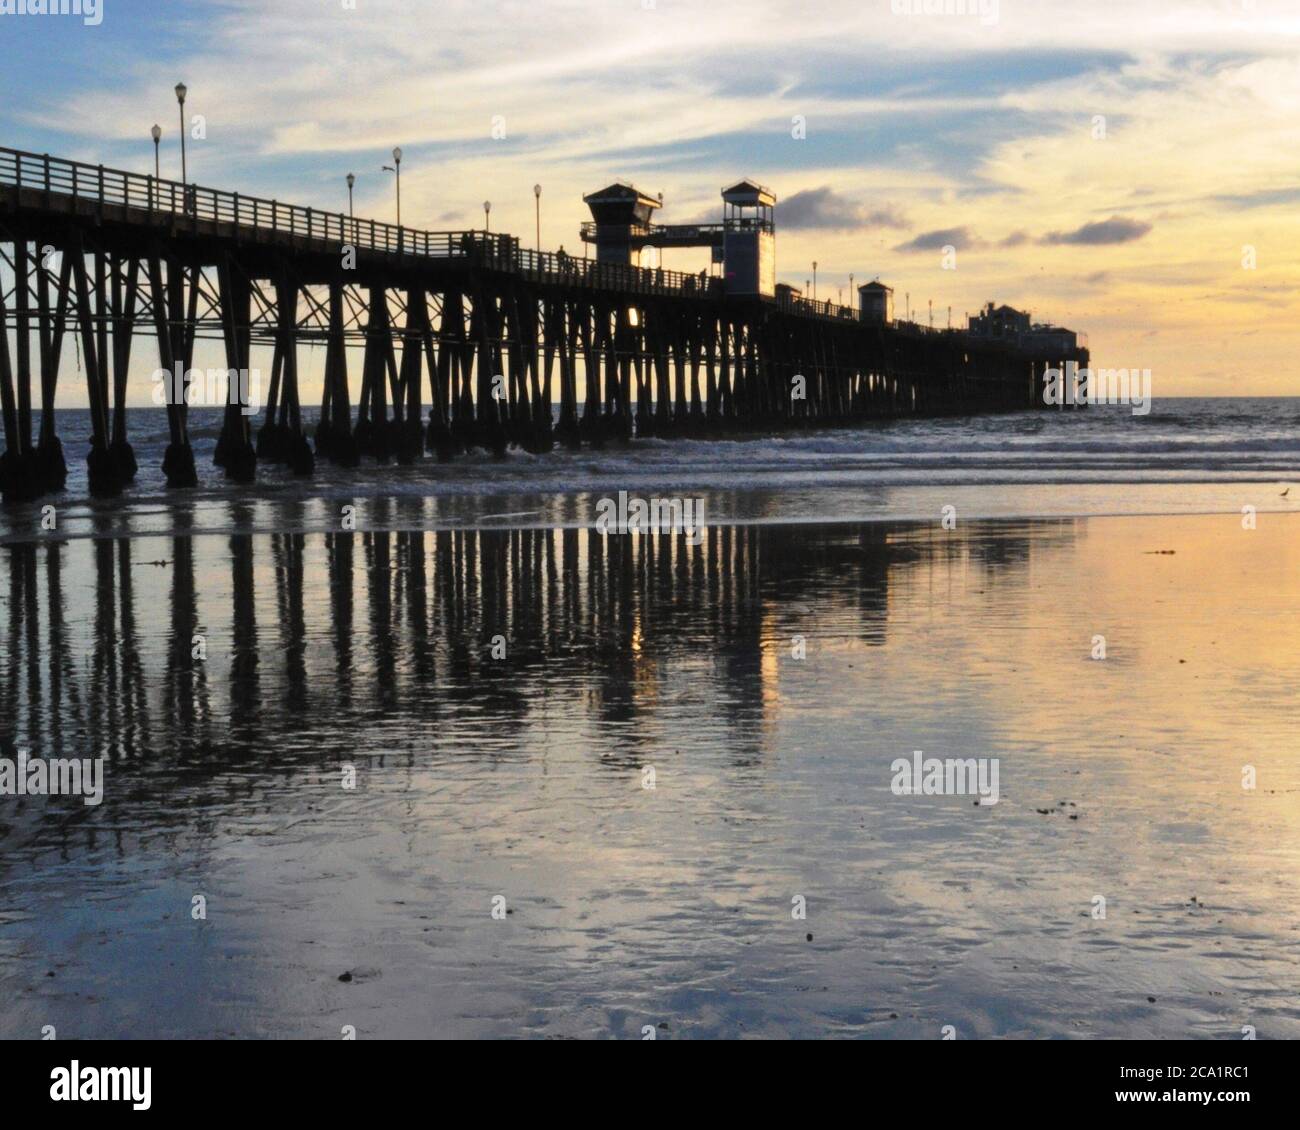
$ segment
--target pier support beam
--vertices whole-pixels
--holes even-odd
[[[155,249],[148,261],[150,295],[161,368],[167,373],[166,404],[169,438],[162,466],[169,488],[195,488],[198,483],[193,452],[187,435],[184,397],[187,390],[183,352],[183,267],[174,260],[167,261],[167,284],[164,288],[161,254]]]
[[[227,477],[237,482],[253,482],[256,476],[257,457],[252,441],[249,413],[251,406],[247,401],[251,385],[249,377],[251,286],[228,254],[218,266],[222,324],[229,383],[222,430],[214,454],[214,463],[224,468]]]
[[[139,287],[140,261],[132,256],[124,262],[120,257],[114,256],[111,263],[110,315],[112,324],[113,362],[113,412],[110,454],[124,484],[136,477],[138,466],[134,451],[127,437],[126,401],[129,365],[135,326]]]
[[[100,497],[116,495],[122,490],[122,480],[115,462],[109,452],[109,423],[106,393],[107,383],[101,370],[106,334],[97,335],[91,304],[84,249],[79,237],[74,236],[65,254],[72,260],[76,292],[77,318],[87,385],[87,395],[91,419],[90,451],[87,456],[88,481],[91,494]],[[97,253],[97,280],[102,284],[104,275],[101,258]],[[103,291],[101,286],[97,298],[102,316]]]

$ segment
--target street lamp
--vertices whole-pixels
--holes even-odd
[[[184,105],[187,93],[187,87],[179,81],[174,89],[178,102],[181,133],[182,165],[182,183],[187,184],[187,173],[185,136]]]
[[[542,190],[540,183],[534,185],[534,192],[536,204],[536,250],[540,253],[540,198]]]
[[[385,165],[381,168],[385,171],[391,171],[395,173],[396,179],[396,195],[397,225],[401,227],[400,200],[400,164],[402,156],[402,151],[400,147],[395,147],[392,152],[394,162],[393,166]]]
[[[155,123],[150,130],[155,149],[155,180],[160,178],[159,146],[162,131],[160,126]]]
[[[812,297],[815,302],[816,298],[816,287],[817,261],[812,261],[812,268],[813,273],[812,280]]]
[[[348,188],[349,198],[349,218],[353,218],[353,192],[356,176],[350,172],[346,177],[346,183]]]
[[[483,207],[485,215],[485,232],[490,232],[490,215],[491,205],[490,201],[485,200],[483,203]]]

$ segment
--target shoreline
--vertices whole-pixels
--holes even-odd
[[[0,545],[118,538],[391,532],[407,533],[488,530],[596,530],[599,516],[597,503],[611,495],[598,491],[578,491],[560,494],[430,495],[332,494],[290,499],[259,495],[121,506],[113,503],[59,507],[56,498],[0,510]],[[1137,518],[1242,517],[1242,506],[1252,506],[1257,516],[1273,518],[1300,514],[1300,486],[1280,498],[1277,482],[1256,480],[1246,483],[1199,483],[1198,499],[1179,509],[1159,506],[1158,495],[1173,493],[1173,484],[1127,484],[1131,491],[1152,502],[1137,501],[1131,509],[1021,505],[994,486],[887,488],[902,497],[902,509],[890,509],[888,500],[873,512],[840,513],[825,505],[837,492],[820,490],[821,513],[800,511],[806,492],[757,488],[723,491],[683,487],[637,488],[646,497],[696,497],[704,500],[704,527],[938,525],[944,505],[954,505],[961,525]],[[55,505],[59,526],[53,530],[25,534],[13,528],[20,513],[28,522],[39,523],[43,505]],[[344,532],[332,507],[355,506],[355,526]],[[1013,492],[1055,494],[1067,488],[1052,483]],[[861,492],[845,490],[844,503],[853,506]],[[184,516],[186,524],[180,527],[165,520]],[[489,508],[494,501],[509,507],[498,513]],[[928,513],[921,510],[920,500],[930,503]],[[781,513],[760,513],[777,506]],[[1184,496],[1188,484],[1177,484]]]

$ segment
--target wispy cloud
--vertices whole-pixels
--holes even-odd
[[[837,193],[828,186],[793,193],[780,202],[781,227],[786,230],[837,230],[846,231],[880,227],[897,228],[906,226],[906,220],[898,209],[888,204],[870,209]]]
[[[896,246],[894,250],[901,252],[911,252],[940,250],[947,246],[952,246],[958,250],[968,250],[980,243],[967,227],[958,227],[933,230],[919,234],[912,239]]]
[[[1043,236],[1041,242],[1047,245],[1060,245],[1067,244],[1096,246],[1128,243],[1141,238],[1152,230],[1152,224],[1118,216],[1113,216],[1106,220],[1087,223],[1073,230],[1050,232]]]

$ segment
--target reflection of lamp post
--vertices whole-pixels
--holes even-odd
[[[534,184],[534,190],[536,205],[536,250],[540,253],[540,198],[542,189],[540,184]]]
[[[490,232],[490,213],[491,205],[490,201],[485,200],[483,203],[483,207],[485,215],[485,232]]]
[[[184,110],[184,105],[187,92],[187,87],[182,83],[178,82],[174,89],[178,100],[181,135],[182,163],[182,183],[186,185],[187,179]]]
[[[158,124],[154,124],[150,130],[155,149],[155,179],[160,179],[160,170],[159,147],[161,135],[161,128]]]
[[[396,205],[397,225],[401,227],[400,198],[400,164],[402,156],[402,151],[400,147],[395,147],[392,152],[395,165],[391,166],[386,165],[382,166],[384,171],[391,171],[395,173],[396,181]]]

